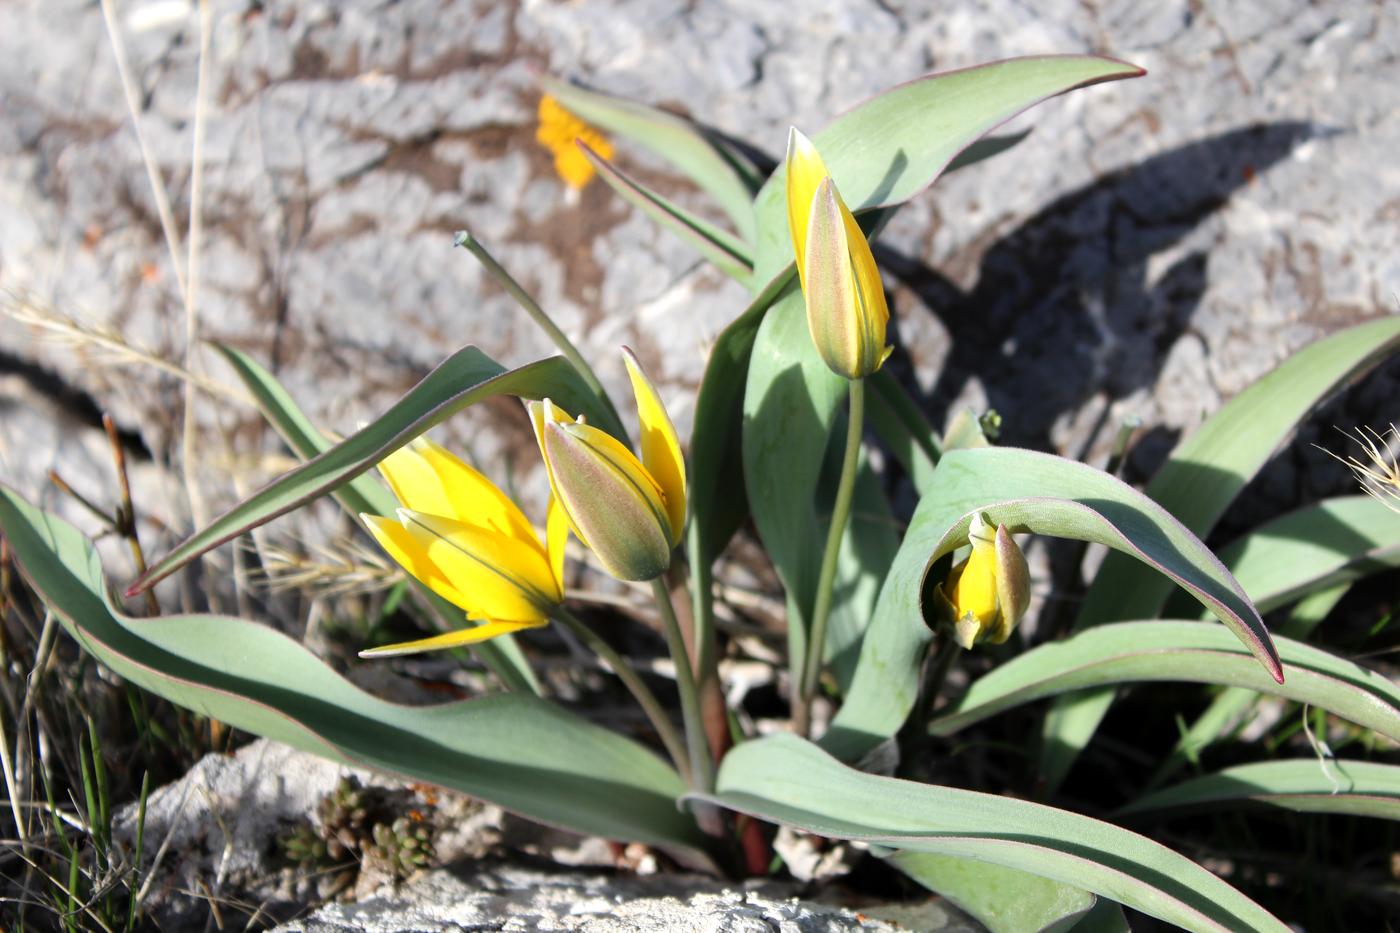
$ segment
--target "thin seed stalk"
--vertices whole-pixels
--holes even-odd
[[[636,672],[610,645],[578,618],[561,606],[555,610],[554,617],[568,628],[591,650],[608,665],[633,695],[655,729],[674,764],[688,784],[691,776],[686,744],[675,728],[662,705]]]
[[[547,335],[602,403],[612,422],[606,429],[626,438],[620,417],[597,375],[565,333],[557,325],[548,314],[470,231],[462,230],[455,235],[454,245],[465,247]]]
[[[652,581],[654,597],[661,617],[663,632],[675,667],[690,764],[690,783],[693,788],[703,793],[711,792],[714,784],[714,768],[702,719],[692,660],[670,599],[670,593],[663,579],[659,577]]]
[[[795,726],[804,734],[810,730],[810,708],[819,680],[832,601],[837,563],[841,541],[849,519],[863,430],[865,385],[863,379],[849,380],[849,414],[845,449],[837,492],[819,575],[812,621],[805,658],[794,704]]]

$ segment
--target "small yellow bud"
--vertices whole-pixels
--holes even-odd
[[[1027,609],[1029,601],[1029,571],[1024,555],[1004,525],[998,525],[994,531],[979,512],[974,516],[969,529],[969,542],[973,550],[967,559],[953,570],[946,582],[936,590],[936,597],[945,617],[953,626],[955,640],[964,648],[971,648],[975,642],[986,640],[996,645],[1005,642]]]

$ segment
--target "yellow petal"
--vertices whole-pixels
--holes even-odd
[[[396,520],[375,515],[361,513],[360,517],[371,534],[391,558],[435,593],[466,611],[469,607],[469,597],[458,590],[452,582],[428,556],[427,551],[408,530]]]
[[[630,450],[608,434],[584,423],[550,424],[546,428],[546,456],[553,474],[553,490],[573,527],[611,575],[630,580],[650,580],[660,575],[670,563],[672,545],[670,523],[660,489]]]
[[[808,236],[808,224],[812,201],[818,186],[829,174],[819,154],[808,138],[793,127],[790,131],[786,159],[787,193],[787,208],[791,237],[794,247],[796,262],[804,292],[807,287],[805,273],[805,253]]]
[[[631,382],[637,406],[641,430],[640,442],[641,462],[659,486],[662,493],[671,527],[671,541],[673,546],[678,544],[684,528],[686,509],[686,485],[685,464],[675,429],[654,386],[644,373],[631,350],[624,347],[624,360]]]
[[[569,522],[564,510],[555,496],[551,494],[547,510],[546,527],[546,542],[548,558],[551,571],[558,585],[561,598],[563,591],[565,550],[569,531]]]
[[[431,563],[462,596],[461,606],[471,615],[498,619],[543,621],[559,600],[559,591],[545,555],[537,542],[532,546],[496,532],[443,517],[400,509],[400,520]]]
[[[863,376],[875,372],[890,353],[885,344],[889,313],[882,281],[868,241],[851,212],[841,200],[838,192],[836,197],[842,214],[860,308],[859,314],[860,332],[860,369]]]
[[[483,641],[491,638],[529,628],[540,627],[548,623],[541,621],[491,621],[474,626],[422,639],[369,649],[359,652],[361,658],[373,658],[402,655],[434,650],[440,650]]]
[[[403,506],[412,510],[456,519],[465,523],[487,527],[526,542],[537,541],[533,528],[517,505],[489,479],[459,458],[425,436],[421,436],[386,459],[380,467]]]
[[[564,410],[547,398],[542,401],[527,401],[526,406],[547,473],[547,477],[555,500],[559,499],[554,469],[546,447],[545,432],[546,424],[555,423],[568,424],[573,423],[572,417]],[[573,516],[569,514],[567,505],[559,500],[558,506],[564,513],[568,526],[585,546],[590,547]]]
[[[866,374],[860,371],[860,306],[850,253],[847,230],[843,220],[845,210],[830,178],[822,180],[812,200],[805,254],[805,297],[809,328],[815,347],[830,369],[851,380]]]

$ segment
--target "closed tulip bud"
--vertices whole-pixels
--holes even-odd
[[[577,537],[597,556],[606,570],[619,579],[641,581],[657,579],[670,565],[672,551],[679,542],[684,527],[686,503],[684,464],[675,432],[655,390],[628,350],[625,359],[636,397],[641,425],[640,459],[610,434],[571,416],[549,400],[527,403],[553,492]]]
[[[995,644],[1005,643],[1027,609],[1029,601],[1029,571],[1024,555],[1004,525],[999,525],[993,530],[980,513],[974,516],[969,529],[969,540],[972,550],[967,559],[953,570],[948,579],[936,592],[945,617],[953,626],[955,640],[965,649],[982,640]]]
[[[788,217],[798,273],[806,303],[809,327],[816,349],[831,370],[847,379],[858,379],[877,371],[891,351],[885,344],[889,313],[880,276],[867,239],[841,197],[817,150],[802,133],[791,129],[786,160]]]

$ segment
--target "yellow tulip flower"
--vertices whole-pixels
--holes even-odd
[[[610,434],[571,416],[548,399],[527,404],[555,498],[577,537],[597,555],[606,570],[620,579],[640,581],[657,579],[669,567],[672,553],[684,530],[686,511],[686,482],[684,462],[675,430],[656,391],[629,349],[623,353],[637,405],[641,427],[640,458]]]
[[[952,571],[949,578],[937,592],[946,616],[953,625],[955,639],[965,650],[981,639],[997,645],[1005,642],[1025,612],[1029,602],[1029,571],[1024,555],[1004,526],[999,524],[994,531],[979,512],[974,516],[969,529],[969,540],[972,550],[968,558]]]
[[[849,379],[858,379],[877,371],[891,351],[885,344],[889,313],[880,276],[867,239],[841,197],[814,145],[794,127],[790,132],[786,161],[788,218],[801,286],[806,302],[809,329],[818,352],[835,373]]]
[[[544,545],[517,505],[487,478],[431,440],[423,436],[391,454],[378,466],[402,505],[396,519],[366,514],[359,516],[384,550],[413,576],[481,624],[432,637],[363,651],[360,657],[378,657],[454,647],[545,624],[563,597],[563,559],[568,523],[554,501],[549,506]]]

